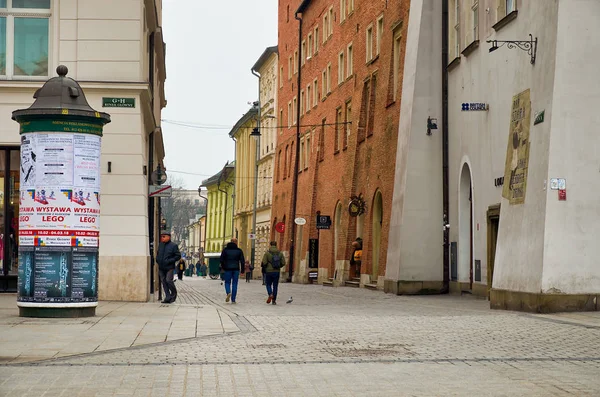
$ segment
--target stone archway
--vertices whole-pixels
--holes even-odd
[[[459,226],[458,253],[458,282],[460,286],[460,290],[472,290],[473,278],[473,217],[472,173],[468,164],[464,163],[460,174],[459,191]]]
[[[372,236],[371,240],[372,250],[372,260],[371,283],[377,283],[379,275],[379,265],[381,257],[381,236],[383,217],[383,208],[382,195],[380,191],[377,191],[373,200],[372,219]]]

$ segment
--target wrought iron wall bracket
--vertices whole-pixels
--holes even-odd
[[[535,64],[537,48],[537,37],[533,38],[532,34],[529,34],[531,40],[527,41],[516,41],[494,40],[488,40],[485,42],[493,44],[492,45],[488,52],[492,52],[505,45],[506,44],[509,49],[518,48],[526,52],[531,58],[530,63]],[[499,47],[498,43],[502,43]]]

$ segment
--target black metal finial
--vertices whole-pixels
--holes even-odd
[[[64,77],[66,76],[68,72],[68,68],[64,65],[59,65],[56,70],[57,74],[62,77]]]

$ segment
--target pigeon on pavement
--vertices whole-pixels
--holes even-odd
[[[291,296],[286,302],[286,304],[292,303],[293,302],[293,298]]]

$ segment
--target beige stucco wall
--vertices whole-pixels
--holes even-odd
[[[79,81],[92,108],[111,114],[112,122],[104,128],[101,159],[101,223],[99,274],[99,299],[145,301],[150,297],[150,264],[148,220],[148,179],[143,173],[143,167],[148,164],[148,134],[155,129],[154,120],[160,120],[160,114],[152,116],[147,68],[148,58],[146,45],[148,32],[144,30],[144,0],[104,0],[101,7],[95,0],[54,0],[51,19],[49,77],[55,76],[56,65],[63,64],[69,68],[68,76]],[[10,120],[11,111],[32,105],[34,91],[46,81],[48,77],[32,81],[0,81],[0,144],[18,145],[18,124]],[[135,108],[102,108],[102,97],[135,98]],[[112,172],[108,173],[108,162],[112,163]],[[155,165],[159,154],[162,148],[155,155]]]

